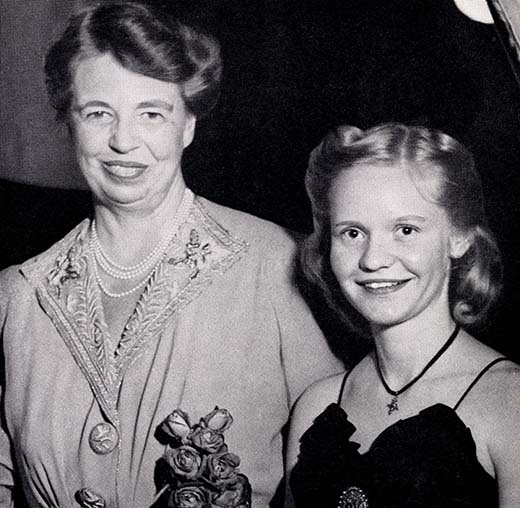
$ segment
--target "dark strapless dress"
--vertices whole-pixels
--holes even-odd
[[[337,403],[331,403],[302,437],[299,459],[290,477],[290,485],[297,508],[498,508],[498,491],[495,479],[488,474],[477,459],[475,442],[470,431],[452,408],[439,403],[425,409],[415,416],[398,421],[383,431],[365,454],[358,453],[359,445],[350,439],[356,429],[343,409]]]

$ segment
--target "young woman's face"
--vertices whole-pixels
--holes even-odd
[[[449,313],[448,290],[451,258],[461,255],[459,237],[455,232],[443,208],[427,200],[420,194],[405,168],[398,166],[369,166],[361,165],[340,173],[329,193],[331,229],[331,267],[348,301],[375,327],[387,327],[429,315],[435,317],[437,312]]]
[[[183,150],[193,139],[195,119],[186,109],[178,85],[137,74],[123,67],[109,53],[81,60],[76,66],[73,83],[74,98],[71,116],[80,168],[89,186],[100,202],[107,205],[139,210],[153,210],[168,196],[177,180],[181,178],[180,165]]]

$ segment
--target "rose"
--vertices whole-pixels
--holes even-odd
[[[223,433],[225,431],[232,425],[233,419],[230,413],[225,409],[220,409],[215,405],[215,409],[201,420],[202,425],[215,431]]]
[[[167,417],[160,426],[160,430],[165,433],[169,437],[186,445],[187,439],[191,431],[191,428],[188,414],[178,408],[170,414]]]
[[[192,480],[198,477],[202,471],[204,462],[198,451],[194,447],[183,445],[175,449],[168,446],[164,454],[164,458],[172,470],[174,474],[187,480]]]
[[[196,426],[193,431],[190,437],[192,444],[199,449],[209,453],[217,453],[225,450],[224,438],[222,434],[212,429],[199,426]]]
[[[203,486],[197,485],[185,485],[173,491],[169,499],[168,504],[168,508],[211,508],[210,499],[210,494]]]
[[[235,482],[227,486],[225,491],[213,499],[213,505],[224,508],[251,508],[251,486],[246,476],[242,474],[238,474]]]
[[[235,482],[237,478],[237,468],[240,464],[240,460],[238,456],[232,453],[225,452],[208,456],[207,468],[208,474],[208,480],[217,487],[220,487]]]

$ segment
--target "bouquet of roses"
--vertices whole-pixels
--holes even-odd
[[[251,487],[247,477],[239,471],[240,458],[228,450],[223,434],[231,426],[233,419],[228,410],[216,408],[197,423],[191,426],[188,414],[177,408],[159,425],[156,435],[160,442],[166,445],[165,452],[156,465],[155,481],[158,491],[153,508],[251,508]]]

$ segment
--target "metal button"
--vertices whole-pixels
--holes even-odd
[[[81,508],[106,508],[106,503],[102,496],[87,488],[83,488],[78,490],[75,494],[75,501],[79,504]]]
[[[104,455],[113,451],[117,446],[119,438],[116,428],[111,424],[107,422],[103,422],[94,426],[89,435],[89,442],[91,449],[97,454]]]

